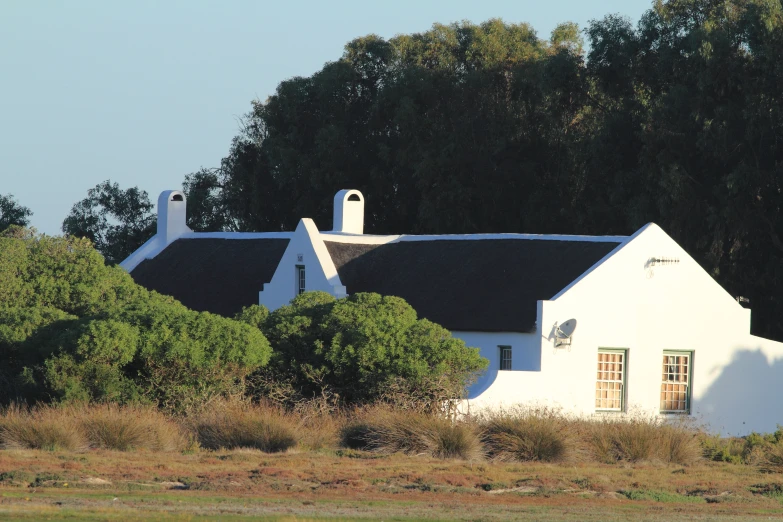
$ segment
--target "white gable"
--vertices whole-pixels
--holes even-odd
[[[270,283],[265,284],[263,289],[259,294],[259,303],[272,310],[288,304],[291,299],[297,295],[299,282],[297,268],[303,266],[305,273],[306,291],[323,291],[338,297],[345,297],[345,288],[340,282],[339,276],[316,227],[312,220],[304,217],[300,222],[286,250]]]

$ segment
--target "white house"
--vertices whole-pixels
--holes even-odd
[[[774,430],[783,420],[783,362],[783,344],[750,334],[750,312],[716,283],[680,246],[655,224],[648,224],[630,236],[590,236],[490,234],[424,236],[363,234],[364,197],[356,190],[342,190],[334,198],[334,230],[319,231],[312,220],[303,218],[293,233],[194,233],[185,226],[185,196],[179,191],[166,191],[159,196],[158,233],[121,264],[139,284],[176,298],[193,309],[230,315],[255,302],[276,310],[302,291],[321,290],[339,297],[362,291],[403,297],[423,316],[444,326],[491,361],[489,369],[470,390],[466,407],[472,409],[517,404],[552,404],[578,414],[639,411],[665,415],[692,415],[715,431],[732,434]]]

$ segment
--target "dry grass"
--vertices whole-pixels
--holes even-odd
[[[508,410],[500,410],[481,417],[479,422],[482,428],[482,439],[491,458],[501,461],[528,461],[559,462],[580,460],[579,443],[573,421],[563,415],[559,411],[548,408],[517,408]]]
[[[236,401],[213,402],[209,409],[193,416],[186,422],[195,434],[201,446],[208,449],[255,448],[268,453],[284,451],[296,445],[298,424],[295,419],[278,408],[264,405],[253,405]]]
[[[39,449],[53,451],[61,450],[76,451],[84,450],[89,446],[78,419],[74,414],[74,410],[59,408],[52,406],[43,406],[29,409],[13,405],[1,411],[0,420],[0,446],[4,449]]]
[[[174,419],[151,407],[106,405],[61,407],[41,406],[30,409],[12,406],[0,413],[0,448],[74,450],[93,449],[168,451],[188,449],[254,448],[266,452],[281,452],[298,445],[305,451],[329,450],[342,446],[387,454],[398,453],[471,460],[488,457],[493,460],[509,462],[579,462],[623,463],[653,462],[691,466],[703,458],[751,465],[775,472],[783,471],[783,432],[765,435],[753,434],[743,438],[724,439],[707,435],[686,422],[671,422],[655,416],[631,415],[578,418],[564,415],[558,410],[543,408],[514,408],[483,415],[468,421],[454,421],[442,415],[399,410],[388,406],[367,407],[348,413],[316,407],[298,408],[292,413],[269,405],[253,405],[240,401],[217,401],[201,412],[184,419]]]
[[[337,413],[333,414],[318,414],[302,416],[299,420],[297,430],[297,435],[299,440],[299,444],[303,449],[316,451],[324,449],[335,449],[339,444],[341,427],[345,422],[343,415]]]
[[[703,453],[703,449],[701,445],[702,434],[690,426],[680,423],[663,425],[657,454],[661,460],[668,463],[686,465],[692,465],[702,459]]]
[[[336,449],[340,442],[340,431],[347,419],[346,412],[336,407],[332,396],[325,394],[320,398],[299,401],[290,413],[289,417],[296,419],[298,442],[302,449],[316,451],[326,449]],[[273,404],[279,404],[276,400]]]
[[[78,421],[92,448],[110,449],[124,451],[139,449],[145,449],[155,451],[179,451],[185,446],[187,439],[180,425],[153,407],[137,406],[98,405],[83,408],[75,412]]]
[[[394,410],[387,407],[374,407],[355,412],[352,420],[345,424],[342,431],[342,443],[349,447],[388,454],[397,452],[418,455],[427,455],[442,459],[452,458],[468,460],[475,460],[483,457],[483,450],[476,426],[471,422],[455,421],[440,415],[430,415],[418,412]]]
[[[620,461],[633,462],[657,461],[685,465],[693,464],[700,459],[703,451],[700,444],[699,431],[683,423],[669,423],[654,416],[630,415],[616,418],[605,417],[594,421],[582,421],[584,425],[583,429],[589,450],[595,460],[606,463],[612,463]]]
[[[652,460],[655,450],[660,428],[656,422],[645,417],[631,417],[629,418],[604,418],[588,423],[587,429],[589,445],[595,459],[601,462],[610,463],[618,461],[638,462]]]

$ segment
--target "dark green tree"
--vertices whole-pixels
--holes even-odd
[[[321,228],[330,227],[332,198],[336,191],[349,186],[362,190],[368,200],[366,227],[370,232],[453,232],[527,230],[544,227],[563,232],[575,204],[568,188],[575,169],[571,144],[579,138],[579,113],[587,93],[579,33],[574,24],[558,26],[550,41],[539,39],[530,26],[491,20],[480,25],[468,23],[435,26],[428,32],[385,39],[372,35],[349,42],[342,57],[310,77],[285,80],[265,103],[255,102],[243,128],[217,172],[222,211],[228,212],[236,230],[275,230],[292,228],[301,216],[313,216]],[[544,206],[555,210],[544,218],[537,212],[522,210]]]
[[[186,176],[183,185],[183,191],[186,195],[187,201],[187,224],[193,231],[237,231],[238,227],[227,208],[223,196],[223,188],[219,169],[207,169],[203,168],[199,171]]]
[[[24,227],[30,223],[28,218],[32,215],[32,211],[28,208],[23,206],[17,202],[11,194],[5,195],[0,194],[0,232],[14,225]]]
[[[156,214],[147,192],[134,187],[123,190],[118,184],[108,180],[87,191],[89,196],[74,205],[62,225],[62,231],[66,234],[90,239],[109,264],[120,263],[156,233]],[[186,176],[183,186],[188,202],[187,209],[187,224],[193,231],[236,230],[237,226],[226,209],[219,175],[215,169],[204,169]]]
[[[62,225],[62,231],[68,235],[88,238],[109,264],[119,263],[155,234],[156,216],[153,212],[153,205],[150,201],[147,192],[135,187],[124,190],[117,184],[107,180],[88,190],[87,197],[74,205]]]

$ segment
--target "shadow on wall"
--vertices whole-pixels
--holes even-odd
[[[739,436],[746,435],[753,431],[760,432],[773,432],[778,424],[783,424],[783,359],[775,359],[771,365],[761,349],[744,349],[736,353],[732,361],[722,369],[721,373],[702,397],[694,401],[695,411],[707,424],[710,431]]]
[[[491,387],[497,378],[499,373],[497,368],[491,367],[486,370],[486,372],[479,377],[476,382],[471,385],[468,390],[468,399],[475,399]]]

